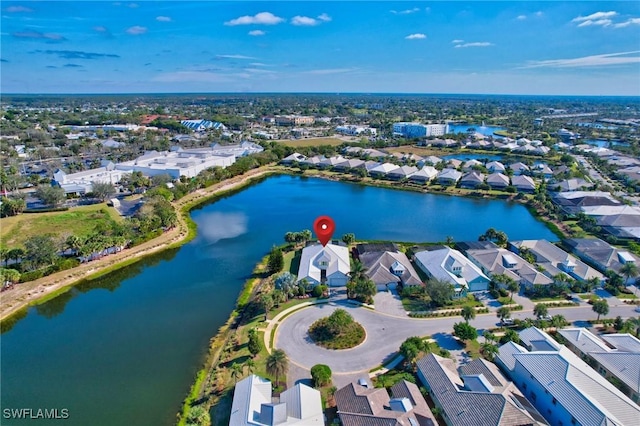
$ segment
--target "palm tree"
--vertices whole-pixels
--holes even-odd
[[[554,315],[551,319],[551,323],[552,327],[557,328],[555,329],[561,328],[567,325],[568,323],[563,315],[557,314],[558,315]]]
[[[486,359],[492,362],[495,356],[498,352],[498,346],[492,343],[486,342],[481,345],[481,350]]]
[[[508,307],[502,306],[504,307],[500,307],[497,311],[497,315],[503,324],[505,320],[511,316],[511,311]]]
[[[625,283],[629,281],[629,278],[636,277],[639,275],[638,267],[637,267],[635,263],[631,262],[627,262],[620,268],[620,272],[625,278]]]
[[[237,382],[238,378],[242,376],[243,372],[243,369],[241,365],[237,363],[233,363],[231,366],[231,375],[234,380],[234,381],[237,385]]]
[[[536,304],[533,311],[534,315],[536,315],[537,319],[540,319],[548,315],[548,308],[545,304],[541,303],[537,304]]]
[[[366,269],[362,263],[358,260],[354,261],[353,265],[349,274],[352,281],[357,282],[361,281],[367,278],[366,273]]]
[[[461,313],[462,316],[466,323],[468,324],[470,320],[474,319],[476,316],[476,311],[473,307],[466,305],[467,306],[463,306]]]
[[[247,369],[249,374],[253,374],[253,373],[255,369],[255,363],[252,358],[248,358],[244,363],[243,366],[248,368]]]
[[[509,277],[506,283],[507,290],[509,290],[510,294],[510,302],[513,303],[513,293],[519,291],[520,287],[519,283]]]
[[[275,349],[266,359],[266,370],[268,374],[275,376],[275,384],[277,387],[280,374],[285,374],[288,370],[288,360],[285,352],[279,349]]]
[[[496,337],[491,331],[487,330],[486,329],[483,333],[483,336],[487,342],[494,342],[496,341]]]

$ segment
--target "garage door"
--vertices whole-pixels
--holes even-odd
[[[330,278],[328,279],[328,283],[330,287],[337,287],[346,286],[347,282],[347,278],[340,277],[336,277],[334,278]]]

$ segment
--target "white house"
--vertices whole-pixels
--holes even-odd
[[[308,426],[324,426],[324,418],[320,392],[306,385],[300,383],[282,392],[279,398],[279,402],[273,401],[271,382],[256,375],[252,375],[236,383],[232,405],[229,426],[263,426],[272,425],[287,426],[291,425]]]
[[[467,291],[483,291],[487,290],[490,280],[481,270],[481,269],[464,256],[458,251],[445,246],[442,246],[433,250],[422,251],[415,253],[415,259],[416,265],[431,277],[447,281],[454,285],[456,293],[456,297],[464,296]]]
[[[329,286],[334,287],[346,286],[349,279],[350,265],[348,247],[329,243],[324,247],[320,244],[316,244],[305,247],[302,251],[300,264],[298,274],[298,282],[304,279],[314,286],[326,282]]]

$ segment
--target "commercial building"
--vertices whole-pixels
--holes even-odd
[[[399,136],[407,138],[415,138],[437,136],[441,136],[447,133],[447,124],[424,124],[409,122],[393,123],[393,132],[394,136]]]

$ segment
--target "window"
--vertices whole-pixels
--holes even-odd
[[[552,399],[552,404],[555,405],[557,404],[557,401],[555,397]]]

